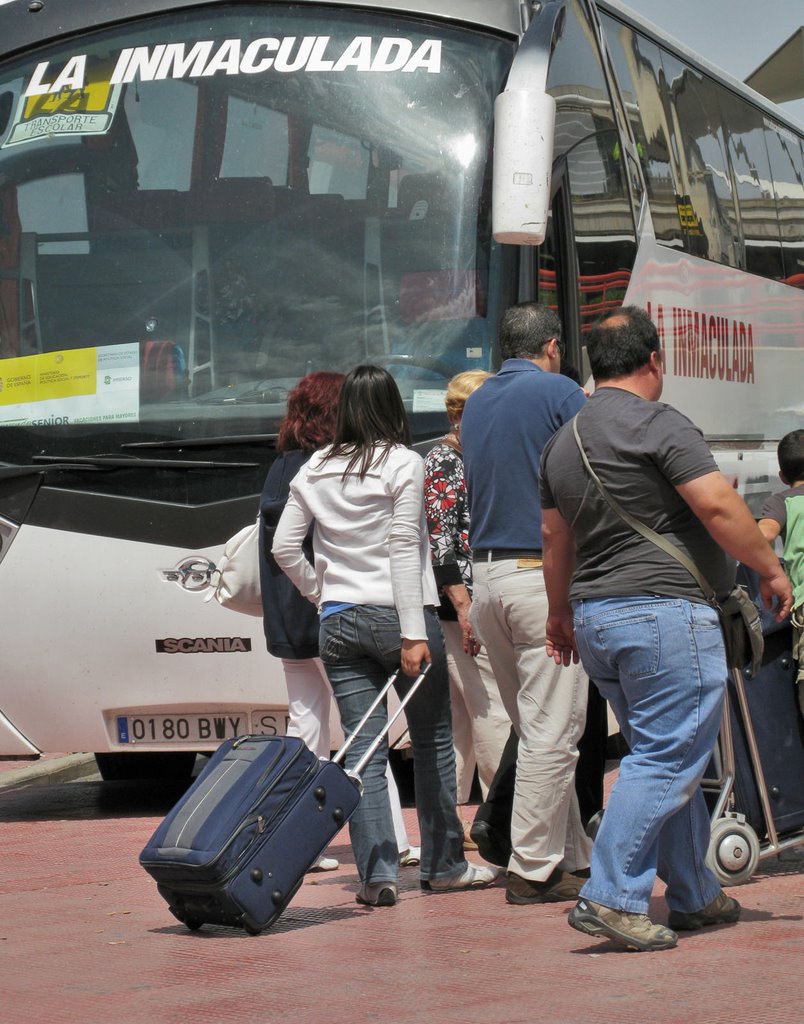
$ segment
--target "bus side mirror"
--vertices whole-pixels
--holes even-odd
[[[495,100],[495,121],[492,214],[493,237],[497,242],[516,245],[540,245],[544,241],[550,207],[552,159],[556,105],[553,97],[541,90],[514,90],[503,91]]]

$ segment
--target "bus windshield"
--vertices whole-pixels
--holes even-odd
[[[490,367],[492,339],[489,202],[493,103],[513,55],[514,40],[376,13],[290,5],[246,5],[176,13],[41,48],[0,71],[0,414],[5,459],[24,460],[34,453],[107,451],[113,441],[188,439],[275,431],[289,389],[305,373],[378,361],[397,376],[417,435],[442,405],[447,379],[461,369]]]

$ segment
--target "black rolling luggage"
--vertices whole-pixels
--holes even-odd
[[[305,874],[353,814],[361,798],[360,773],[424,677],[425,672],[413,683],[385,728],[349,774],[340,765],[354,737],[391,688],[396,677],[392,676],[358,727],[332,761],[320,760],[297,738],[249,736],[223,742],[190,789],[164,819],[139,856],[141,865],[155,880],[173,915],[194,931],[206,922],[240,927],[256,935],[277,920],[302,883]]]
[[[791,656],[791,629],[789,625],[766,636],[762,667],[755,677],[744,676],[745,690],[751,726],[754,734],[774,824],[780,839],[786,834],[804,829],[804,721],[798,706],[795,679],[795,666]],[[761,839],[768,834],[756,781],[757,774],[751,758],[744,716],[732,681],[729,691],[735,771],[734,788],[735,810],[742,813]]]

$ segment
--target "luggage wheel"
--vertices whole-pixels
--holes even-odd
[[[723,885],[731,886],[745,884],[753,874],[759,861],[760,845],[756,832],[745,820],[744,816],[730,812],[712,824],[710,842],[705,862]]]

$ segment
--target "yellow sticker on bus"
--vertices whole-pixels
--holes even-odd
[[[139,345],[134,344],[79,348],[6,359],[0,362],[0,425],[90,423],[112,421],[135,421],[139,419],[139,390],[140,380]]]
[[[38,65],[24,95],[20,98],[12,127],[3,146],[8,147],[47,137],[102,135],[110,131],[121,92],[121,86],[110,84],[112,68],[107,60],[86,68],[86,57],[80,57],[80,68],[66,68],[55,82],[41,82],[48,65],[46,61]]]
[[[97,356],[95,347],[74,350],[46,353],[4,360],[1,367],[0,386],[0,405],[12,405],[56,399],[79,395],[87,395],[96,393],[96,376]]]

